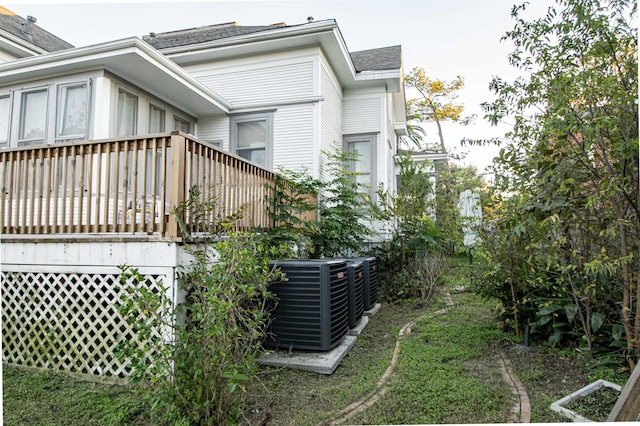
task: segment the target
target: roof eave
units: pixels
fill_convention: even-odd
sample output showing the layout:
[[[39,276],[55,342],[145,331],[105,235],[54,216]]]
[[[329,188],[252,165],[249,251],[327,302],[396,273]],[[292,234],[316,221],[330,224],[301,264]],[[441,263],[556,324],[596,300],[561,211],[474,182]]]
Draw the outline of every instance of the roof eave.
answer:
[[[158,51],[169,57],[173,57],[198,50],[205,50],[236,45],[252,43],[262,41],[274,40],[288,37],[292,37],[323,32],[329,31],[337,27],[337,23],[333,20],[329,20],[297,26],[277,28],[262,32],[251,33],[233,37],[229,37],[205,42],[167,48],[157,48]]]
[[[76,72],[83,69],[93,69],[100,67],[107,69],[135,84],[166,100],[171,101],[163,93],[167,87],[152,78],[136,78],[134,73],[125,69],[131,59],[135,60],[136,64],[164,79],[170,79],[172,83],[176,83],[186,92],[183,98],[188,99],[187,95],[196,97],[190,109],[188,105],[181,105],[186,111],[195,115],[201,115],[206,109],[207,103],[224,113],[228,113],[231,105],[221,97],[196,80],[180,67],[160,53],[148,44],[137,37],[134,37],[95,45],[50,53],[0,64],[0,84],[6,84],[19,80],[44,78],[54,72],[72,71]],[[138,75],[144,70],[137,70]],[[121,60],[126,56],[128,61]]]
[[[49,53],[46,50],[32,43],[2,29],[0,29],[0,39],[5,39],[6,46],[12,53],[29,55],[44,54]]]

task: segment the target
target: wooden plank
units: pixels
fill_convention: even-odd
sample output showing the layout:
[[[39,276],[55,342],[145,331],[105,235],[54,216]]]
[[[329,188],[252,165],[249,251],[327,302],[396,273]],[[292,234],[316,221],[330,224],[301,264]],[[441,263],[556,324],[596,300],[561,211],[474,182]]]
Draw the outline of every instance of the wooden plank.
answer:
[[[171,152],[171,156],[170,171],[171,175],[169,191],[169,205],[170,209],[176,209],[180,214],[184,203],[185,191],[185,167],[186,145],[184,137],[176,133],[171,135],[171,140],[170,144]],[[176,218],[170,216],[169,222],[167,228],[167,237],[177,238],[181,236],[181,232],[178,225]]]
[[[38,161],[40,173],[38,173],[37,191],[38,193],[38,207],[36,211],[36,215],[37,221],[35,231],[35,233],[39,234],[43,233],[44,198],[48,196],[48,192],[45,191],[45,182],[44,177],[46,169],[45,164],[45,149],[38,149]]]
[[[53,218],[51,232],[54,233],[58,232],[58,225],[59,219],[58,208],[59,198],[60,176],[63,167],[61,163],[60,149],[55,149],[55,166],[53,184]]]
[[[102,232],[107,232],[109,224],[109,210],[111,195],[111,187],[112,183],[111,176],[111,162],[112,154],[111,145],[107,145],[105,152],[105,172],[104,205],[103,207],[104,211],[104,217],[103,222],[99,229],[101,233]]]
[[[636,421],[640,415],[640,367],[636,362],[636,366],[607,419],[607,422],[624,421]]]
[[[67,189],[68,190],[67,194],[70,206],[69,208],[68,217],[67,227],[65,232],[70,233],[74,233],[76,224],[75,212],[76,190],[77,159],[76,146],[71,145],[70,150],[69,157],[71,165],[69,173],[71,177],[71,181]]]
[[[86,153],[85,151],[86,145],[81,145],[78,149],[77,156],[79,160],[79,164],[77,168],[79,169],[78,190],[78,212],[76,217],[74,210],[75,227],[74,228],[77,233],[82,233],[86,231],[83,228],[84,199],[85,185],[85,159]],[[75,198],[75,186],[74,189],[74,193],[73,197]]]
[[[36,155],[36,151],[31,151],[27,162],[29,166],[31,176],[29,180],[29,185],[30,199],[28,207],[29,212],[28,213],[27,232],[32,235],[35,231],[34,227],[35,225],[35,196],[37,179],[36,176],[37,166]]]

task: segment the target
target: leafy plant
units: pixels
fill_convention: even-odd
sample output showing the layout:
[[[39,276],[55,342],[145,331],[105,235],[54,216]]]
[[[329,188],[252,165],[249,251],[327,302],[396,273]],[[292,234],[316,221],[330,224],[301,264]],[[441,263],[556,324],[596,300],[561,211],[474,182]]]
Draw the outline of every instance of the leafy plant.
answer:
[[[516,24],[503,38],[514,42],[515,48],[508,59],[525,74],[512,83],[495,77],[490,86],[498,98],[493,102],[483,104],[487,119],[494,123],[509,118],[515,123],[495,163],[494,210],[483,237],[478,290],[498,297],[512,317],[516,330],[529,321],[554,344],[560,343],[563,335],[580,336],[579,343],[592,355],[623,358],[633,368],[640,352],[640,287],[636,285],[640,276],[640,236],[638,128],[637,30],[633,25],[637,9],[636,3],[624,0],[560,0],[542,18],[528,20],[522,17],[527,3],[512,8]]]
[[[261,342],[268,324],[270,310],[274,297],[268,290],[268,282],[282,278],[280,272],[269,266],[269,260],[281,256],[281,246],[266,246],[260,234],[233,231],[231,222],[221,223],[209,222],[210,229],[223,229],[225,233],[215,239],[211,233],[205,242],[185,246],[191,256],[190,264],[180,266],[177,277],[186,299],[180,307],[174,305],[165,288],[152,291],[138,270],[125,265],[121,267],[121,281],[132,283],[130,292],[123,294],[119,310],[136,332],[136,340],[121,342],[117,357],[128,361],[133,380],[142,383],[154,405],[165,409],[168,417],[176,422],[196,424],[218,424],[238,421],[245,382],[256,372],[255,358],[261,353]]]

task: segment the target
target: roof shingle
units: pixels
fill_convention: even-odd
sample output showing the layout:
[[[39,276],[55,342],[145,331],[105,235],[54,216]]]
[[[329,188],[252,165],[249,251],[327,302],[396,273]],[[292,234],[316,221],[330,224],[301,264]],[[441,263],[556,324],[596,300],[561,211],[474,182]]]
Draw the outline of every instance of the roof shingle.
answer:
[[[163,33],[153,33],[149,35],[143,36],[143,40],[157,49],[163,49],[183,46],[239,36],[254,33],[273,30],[284,27],[280,24],[265,26],[238,26],[236,22],[229,23],[188,29]]]
[[[63,40],[34,24],[33,24],[30,36],[24,32],[28,25],[28,21],[12,12],[4,7],[0,7],[0,29],[5,31],[32,44],[49,52],[53,52],[73,48],[73,45]]]
[[[357,72],[366,71],[393,70],[401,68],[401,46],[399,45],[373,49],[372,49],[350,53],[354,66]]]

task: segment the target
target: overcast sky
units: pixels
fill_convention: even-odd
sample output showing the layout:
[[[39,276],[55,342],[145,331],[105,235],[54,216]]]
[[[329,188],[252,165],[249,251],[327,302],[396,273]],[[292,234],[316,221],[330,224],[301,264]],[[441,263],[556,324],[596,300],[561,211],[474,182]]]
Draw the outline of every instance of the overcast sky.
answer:
[[[489,126],[482,117],[481,103],[493,99],[487,87],[493,75],[511,79],[517,74],[508,64],[507,57],[513,46],[509,41],[499,41],[505,32],[513,28],[514,22],[510,15],[513,5],[522,2],[517,0],[290,0],[179,2],[150,1],[144,2],[115,1],[106,3],[78,0],[62,3],[58,0],[23,1],[9,0],[4,6],[23,17],[30,15],[37,18],[37,25],[78,47],[134,36],[142,37],[150,32],[162,32],[235,21],[240,25],[266,25],[281,22],[291,25],[304,23],[310,15],[316,20],[336,19],[349,50],[354,51],[394,45],[402,45],[405,74],[417,66],[425,68],[431,77],[449,81],[459,75],[465,79],[465,87],[460,93],[459,102],[464,104],[466,114],[478,114],[475,123],[465,127],[450,124],[444,128],[444,136],[448,148],[462,152],[459,141],[463,138],[486,138],[502,136],[506,130],[505,126],[498,128]],[[473,148],[464,162],[474,164],[482,171],[496,153],[498,148]],[[553,0],[530,0],[529,12],[531,16],[542,16]],[[436,129],[426,125],[428,141],[437,142]],[[408,99],[417,95],[407,92]]]

